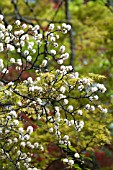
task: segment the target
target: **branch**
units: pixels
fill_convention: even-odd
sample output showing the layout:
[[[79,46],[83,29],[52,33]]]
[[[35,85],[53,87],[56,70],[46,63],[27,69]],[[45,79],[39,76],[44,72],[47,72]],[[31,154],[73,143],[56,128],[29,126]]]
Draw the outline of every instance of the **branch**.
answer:
[[[74,33],[73,28],[71,28],[70,33],[70,47],[71,55],[70,60],[70,64],[74,67],[75,54],[75,50],[74,37]],[[65,18],[69,23],[70,21],[70,16],[69,9],[69,5],[68,0],[64,0],[65,2]],[[71,25],[72,25],[72,24],[71,23]]]

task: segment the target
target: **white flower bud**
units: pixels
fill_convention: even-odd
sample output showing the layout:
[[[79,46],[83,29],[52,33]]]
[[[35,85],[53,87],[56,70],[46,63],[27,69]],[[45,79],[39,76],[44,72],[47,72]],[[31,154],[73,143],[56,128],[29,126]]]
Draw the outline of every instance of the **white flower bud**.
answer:
[[[71,105],[69,105],[67,109],[69,112],[73,111],[73,106]]]

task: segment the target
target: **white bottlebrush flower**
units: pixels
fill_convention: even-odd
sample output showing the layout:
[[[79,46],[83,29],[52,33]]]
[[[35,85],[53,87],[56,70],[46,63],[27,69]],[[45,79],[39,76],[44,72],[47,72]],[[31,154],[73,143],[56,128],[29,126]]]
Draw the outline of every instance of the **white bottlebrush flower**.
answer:
[[[56,38],[59,39],[59,35],[57,34],[56,33]]]
[[[51,38],[50,36],[50,40],[53,42],[55,42],[56,38],[52,36]]]
[[[42,39],[43,35],[42,34],[38,34],[37,37],[37,39],[40,39],[38,40]]]
[[[103,94],[105,92],[106,90],[106,89],[104,85],[103,84],[99,84],[98,82],[97,87]]]
[[[57,30],[61,30],[61,26],[57,26]]]
[[[69,53],[65,53],[64,56],[64,58],[62,59],[67,60],[69,57]]]
[[[17,140],[19,139],[15,138],[13,140],[15,143],[19,141]]]
[[[17,26],[20,26],[21,23],[20,20],[16,20],[15,23]]]
[[[35,54],[36,52],[36,50],[34,49],[32,49],[32,53]]]
[[[7,50],[10,51],[14,51],[15,49],[15,47],[13,45],[9,44],[7,44]]]
[[[23,23],[25,24],[22,24],[22,28],[25,29],[27,28],[27,24]]]
[[[69,136],[67,135],[66,135],[62,138],[67,141],[69,140]]]
[[[20,145],[20,146],[25,147],[26,143],[25,145],[25,142],[21,142]]]
[[[82,128],[84,127],[84,122],[82,121],[79,122],[79,127]]]
[[[80,84],[82,85],[78,86],[78,90],[81,91],[84,89],[84,85]]]
[[[52,22],[49,26],[49,30],[53,30],[54,28],[54,24]]]
[[[6,68],[4,68],[2,71],[2,73],[6,74],[10,71]]]
[[[12,81],[8,83],[9,86],[13,86],[14,85],[14,81],[13,83]]]
[[[66,46],[62,45],[59,50],[60,52],[64,53],[65,49],[65,47]]]
[[[11,63],[15,63],[15,59],[13,58],[11,58],[10,61]]]
[[[86,104],[85,109],[89,110],[90,108],[90,104]]]
[[[5,43],[10,43],[10,37],[6,37],[5,39]]]
[[[24,131],[24,130],[21,126],[19,129],[20,134],[21,133],[25,132]]]
[[[28,126],[27,129],[27,133],[31,134],[33,131],[33,127],[32,126]]]
[[[36,25],[31,29],[36,31],[40,29],[40,26],[38,25]]]
[[[8,139],[8,144],[12,144],[12,139]]]
[[[29,54],[29,56],[27,56],[27,60],[29,63],[32,59],[32,58]]]
[[[90,108],[91,111],[94,111],[95,109],[94,105],[93,107],[92,105]]]
[[[39,86],[34,86],[34,90],[38,90],[36,91],[41,92],[43,91],[43,88]]]
[[[24,140],[29,140],[30,138],[31,137],[27,134],[24,136]]]
[[[74,120],[70,120],[70,124],[73,125],[74,125]]]
[[[99,98],[98,95],[95,95],[94,98],[96,100],[100,99]]]
[[[20,43],[20,44],[22,48],[25,44],[25,41],[21,40]]]
[[[19,121],[18,120],[14,120],[13,123],[16,127],[17,126],[19,125]]]
[[[75,153],[74,156],[76,158],[80,158],[80,157],[79,153]]]
[[[64,86],[61,86],[60,88],[60,92],[65,93],[66,89]]]
[[[6,30],[4,25],[0,23],[0,30],[2,30],[2,32],[6,32],[4,31]]]
[[[69,105],[67,109],[69,112],[73,111],[73,106],[71,105]]]
[[[69,160],[66,158],[64,158],[63,161],[64,163],[68,163]]]
[[[44,151],[44,148],[41,144],[40,149],[42,151]]]
[[[61,65],[62,63],[63,65],[63,59],[61,59],[56,62]]]
[[[33,81],[32,77],[28,77],[28,80],[27,78],[28,83],[32,84],[33,82]]]
[[[71,25],[67,24],[66,27],[69,32],[71,29]]]
[[[71,167],[74,163],[74,160],[69,160],[68,163]]]
[[[82,110],[78,110],[77,113],[78,115],[82,115]]]
[[[104,109],[102,109],[102,113],[107,113],[108,111],[106,108]]]
[[[28,158],[24,161],[28,162],[31,162],[31,158]]]
[[[10,111],[9,115],[14,118],[17,118],[17,114],[16,111],[12,110],[13,111]]]
[[[66,23],[63,23],[62,26],[64,28],[68,27],[67,26]]]
[[[22,102],[20,101],[16,103],[19,105],[17,106],[22,106]]]
[[[63,100],[64,105],[67,105],[68,103],[68,99],[64,99],[64,102]]]
[[[46,66],[48,62],[47,60],[43,60],[41,66],[42,67],[46,67]]]
[[[50,54],[52,55],[56,55],[56,51],[54,50],[50,50]]]
[[[32,87],[29,87],[29,91],[33,92],[34,90],[34,86],[30,86]]]
[[[37,40],[36,42],[39,47],[42,43],[40,40]]]
[[[25,56],[29,55],[29,51],[27,50],[25,50],[24,53]]]
[[[0,14],[0,21],[2,21],[4,17],[4,16]]]
[[[51,133],[53,133],[53,128],[50,128],[49,131]]]
[[[58,43],[54,43],[53,45],[54,47],[58,47]]]
[[[4,66],[3,61],[4,60],[0,59],[0,68],[3,68]]]
[[[2,31],[0,31],[0,39],[4,39],[4,33],[3,35]]]
[[[21,59],[17,59],[17,63],[20,67],[22,64],[22,60]]]
[[[97,87],[92,87],[91,90],[92,93],[96,92],[98,89]]]
[[[62,29],[62,33],[65,34],[67,34],[67,30],[66,29]]]
[[[0,52],[2,52],[4,50],[3,43],[0,43]]]
[[[31,142],[29,141],[27,141],[26,144],[29,148],[31,146]]]
[[[34,148],[38,149],[37,148],[39,147],[39,143],[37,142],[34,143]]]

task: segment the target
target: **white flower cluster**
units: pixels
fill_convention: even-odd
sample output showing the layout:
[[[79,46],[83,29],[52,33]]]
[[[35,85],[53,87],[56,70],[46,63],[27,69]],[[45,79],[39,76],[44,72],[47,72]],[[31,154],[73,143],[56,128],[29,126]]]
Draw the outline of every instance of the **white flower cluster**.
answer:
[[[0,14],[0,52],[7,51],[9,55],[8,57],[8,65],[5,69],[5,63],[1,57],[0,62],[0,71],[5,74],[9,71],[9,67],[13,65],[16,66],[16,70],[19,70],[19,77],[13,81],[7,82],[7,86],[5,90],[5,83],[0,85],[0,89],[4,88],[1,97],[4,93],[2,100],[6,101],[17,97],[18,101],[14,101],[14,104],[11,103],[11,106],[5,107],[6,115],[1,120],[0,134],[4,134],[9,136],[6,140],[6,146],[10,147],[14,145],[14,149],[17,162],[16,163],[17,167],[20,167],[21,161],[28,170],[38,170],[31,165],[32,157],[31,149],[39,149],[40,151],[44,151],[44,147],[37,142],[32,144],[30,139],[33,132],[33,127],[29,125],[26,131],[22,126],[19,120],[17,111],[27,110],[31,110],[31,113],[35,114],[37,120],[48,123],[49,122],[50,126],[48,131],[57,137],[60,144],[67,146],[71,145],[70,135],[64,134],[60,130],[61,125],[65,122],[65,126],[71,127],[71,126],[75,128],[76,132],[80,132],[84,126],[84,121],[82,120],[82,116],[84,112],[95,111],[96,107],[103,113],[107,114],[107,109],[105,109],[100,105],[96,105],[92,102],[96,102],[99,98],[97,94],[99,92],[103,93],[107,90],[103,84],[93,84],[89,78],[80,78],[79,73],[73,71],[73,67],[71,65],[67,66],[63,65],[64,61],[69,58],[69,54],[65,51],[66,49],[64,45],[58,46],[57,40],[59,39],[59,35],[55,33],[59,31],[65,34],[71,29],[71,25],[63,23],[62,26],[58,26],[55,31],[55,25],[51,23],[48,28],[48,32],[45,32],[45,34],[39,33],[40,26],[38,25],[33,26],[24,24],[22,24],[18,19],[15,23],[18,30],[13,30],[13,27],[9,24],[6,29],[3,22],[4,17]],[[35,80],[31,77],[29,77],[21,83],[15,82],[15,80],[21,80],[21,75],[24,71],[28,71],[35,68],[35,64],[37,64],[38,58],[40,63],[38,66],[36,65],[36,70],[35,72],[37,76]],[[53,72],[52,68],[50,72],[46,69],[51,61],[55,61],[57,65],[57,69]],[[74,160],[66,158],[62,161],[66,163],[70,166],[74,166]],[[78,153],[74,153],[74,158],[79,159],[80,155]],[[2,153],[5,153],[9,159],[9,153],[4,149]],[[11,55],[13,52],[18,54],[16,58]],[[87,103],[82,103],[82,99],[86,99]],[[14,138],[10,137],[13,133],[14,131]],[[17,142],[19,147],[15,146]],[[56,49],[50,48],[51,46]],[[78,116],[80,119],[76,119]],[[33,40],[31,43],[31,38]],[[47,56],[50,55],[50,58]],[[26,150],[30,150],[26,152]]]
[[[67,164],[71,167],[74,165],[74,160],[66,158],[65,159],[64,157],[63,162]]]
[[[5,146],[5,148],[2,147],[2,151],[0,147],[0,149],[2,152],[4,159],[8,159],[10,154],[10,160],[14,161],[13,160],[15,154],[15,164],[17,168],[20,168],[22,163],[24,166],[24,168],[29,169],[35,170],[39,170],[31,164],[32,159],[32,155],[27,148],[33,149],[37,149],[41,151],[41,153],[44,149],[42,145],[39,145],[38,141],[37,143],[36,141],[33,145],[30,141],[30,136],[33,132],[33,128],[32,126],[28,126],[26,131],[25,129],[24,131],[23,127],[20,127],[20,122],[19,122],[17,114],[15,110],[10,110],[6,118],[2,118],[2,120],[0,120],[1,126],[0,130],[0,134],[7,136],[7,138],[4,137],[4,141],[3,142]],[[13,133],[14,138],[12,138],[12,131]],[[7,149],[7,148],[9,148],[8,152]],[[25,150],[23,149],[26,148]],[[17,160],[19,161],[16,161]]]

